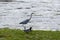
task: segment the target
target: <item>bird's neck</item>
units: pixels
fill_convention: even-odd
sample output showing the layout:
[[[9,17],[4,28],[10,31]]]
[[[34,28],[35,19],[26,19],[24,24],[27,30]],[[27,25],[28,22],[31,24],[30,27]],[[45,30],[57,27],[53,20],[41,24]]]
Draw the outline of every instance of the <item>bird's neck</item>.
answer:
[[[32,15],[31,13],[30,19],[31,21]]]

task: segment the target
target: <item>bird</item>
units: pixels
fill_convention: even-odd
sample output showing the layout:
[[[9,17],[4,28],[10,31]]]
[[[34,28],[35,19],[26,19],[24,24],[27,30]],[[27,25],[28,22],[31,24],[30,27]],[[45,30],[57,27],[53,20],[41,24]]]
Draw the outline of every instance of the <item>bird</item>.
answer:
[[[35,13],[31,13],[30,18],[23,21],[18,24],[23,24],[23,25],[27,24],[31,19],[32,18],[32,14],[33,14]],[[24,30],[26,33],[26,30],[29,31],[31,31],[32,27],[28,28],[30,29],[26,29],[27,28],[24,26]]]
[[[29,33],[31,30],[32,32],[32,27],[31,27],[28,29],[24,30],[24,32]]]
[[[35,14],[33,13],[32,12],[30,18],[23,21],[18,24],[26,24],[31,20],[32,16],[32,14]]]

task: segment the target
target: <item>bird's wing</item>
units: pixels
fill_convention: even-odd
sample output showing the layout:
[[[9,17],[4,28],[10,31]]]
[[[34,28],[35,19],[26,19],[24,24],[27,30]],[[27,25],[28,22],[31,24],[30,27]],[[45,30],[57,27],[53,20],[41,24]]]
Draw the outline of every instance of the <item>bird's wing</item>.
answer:
[[[18,24],[25,24],[29,22],[29,19],[27,19],[23,21]]]

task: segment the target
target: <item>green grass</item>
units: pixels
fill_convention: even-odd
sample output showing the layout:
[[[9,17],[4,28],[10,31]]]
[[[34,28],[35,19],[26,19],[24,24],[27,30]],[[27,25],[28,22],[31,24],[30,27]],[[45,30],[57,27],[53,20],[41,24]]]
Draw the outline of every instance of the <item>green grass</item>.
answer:
[[[60,40],[60,32],[58,31],[45,31],[39,30],[35,30],[29,33],[28,34],[21,30],[17,29],[13,29],[3,28],[5,29],[0,29],[0,40]]]

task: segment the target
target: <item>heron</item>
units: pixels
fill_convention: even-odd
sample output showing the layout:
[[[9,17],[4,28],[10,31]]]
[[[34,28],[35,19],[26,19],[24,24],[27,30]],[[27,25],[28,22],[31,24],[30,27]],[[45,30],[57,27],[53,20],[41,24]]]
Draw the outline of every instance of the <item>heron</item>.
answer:
[[[33,14],[35,13],[31,13],[30,18],[23,21],[18,24],[23,24],[24,25],[28,23],[31,19],[32,18],[32,14]],[[25,25],[24,27],[24,31],[26,32],[30,32],[32,28],[31,26],[29,29],[26,29]]]

